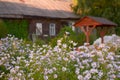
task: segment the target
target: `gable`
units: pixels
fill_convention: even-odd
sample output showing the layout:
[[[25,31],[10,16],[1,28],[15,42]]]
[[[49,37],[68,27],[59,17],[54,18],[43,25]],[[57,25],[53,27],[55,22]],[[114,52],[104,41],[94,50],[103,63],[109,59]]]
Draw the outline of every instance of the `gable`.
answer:
[[[75,26],[88,26],[95,25],[99,25],[101,23],[99,23],[94,20],[90,18],[88,18],[86,17],[82,19],[77,22],[76,22]]]
[[[97,17],[87,16],[85,17],[84,17],[75,23],[75,26],[94,26],[92,25],[97,26],[117,26],[117,24],[113,23],[113,22],[104,18]]]

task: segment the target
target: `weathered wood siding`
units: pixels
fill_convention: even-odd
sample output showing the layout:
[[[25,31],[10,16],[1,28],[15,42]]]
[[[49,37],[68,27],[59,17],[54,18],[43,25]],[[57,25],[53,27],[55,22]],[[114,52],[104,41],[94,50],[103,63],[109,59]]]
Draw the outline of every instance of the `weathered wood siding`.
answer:
[[[64,24],[63,25],[63,21],[56,19],[53,20],[49,19],[42,19],[38,20],[39,19],[35,20],[30,20],[29,29],[29,34],[30,38],[32,38],[32,34],[36,34],[36,23],[42,23],[42,35],[41,35],[38,37],[45,38],[44,35],[48,35],[49,37],[53,37],[57,36],[57,35],[60,31],[61,27],[62,28]],[[49,24],[52,23],[53,23],[57,26],[54,28],[56,28],[55,32],[56,30],[56,35],[54,36],[50,36],[49,33]]]

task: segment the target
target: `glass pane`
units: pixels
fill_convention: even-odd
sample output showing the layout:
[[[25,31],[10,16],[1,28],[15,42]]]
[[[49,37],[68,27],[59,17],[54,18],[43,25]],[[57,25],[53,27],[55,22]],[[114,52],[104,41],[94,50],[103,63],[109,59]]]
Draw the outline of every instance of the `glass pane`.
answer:
[[[49,32],[51,36],[55,36],[55,24],[53,23],[51,23],[49,27]]]
[[[41,35],[42,33],[42,23],[37,23],[36,26],[36,35]]]

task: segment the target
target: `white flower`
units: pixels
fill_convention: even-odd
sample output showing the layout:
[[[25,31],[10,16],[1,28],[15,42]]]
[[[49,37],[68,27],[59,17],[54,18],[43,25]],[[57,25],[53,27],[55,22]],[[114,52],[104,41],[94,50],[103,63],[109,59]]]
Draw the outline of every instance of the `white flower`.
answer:
[[[57,43],[61,43],[61,40],[57,40]]]
[[[97,64],[98,63],[95,62],[91,63],[91,66],[94,68],[98,67],[97,66]]]
[[[112,64],[108,64],[107,67],[108,68],[113,68],[113,65]]]
[[[103,72],[101,71],[100,72],[99,70],[98,75],[100,79],[103,75]]]
[[[56,67],[53,67],[53,70],[56,71],[57,70]]]
[[[67,44],[63,44],[63,48],[67,48]]]
[[[64,72],[68,69],[66,67],[62,67],[62,71]]]
[[[19,66],[15,66],[15,70],[17,70],[18,71],[20,67]]]
[[[26,63],[28,64],[25,64],[26,67],[30,65],[31,64]]]
[[[21,60],[21,57],[17,57],[17,60]]]
[[[58,46],[63,45],[61,43],[57,43]]]
[[[73,45],[74,46],[76,46],[78,44],[74,42]]]
[[[82,75],[78,75],[77,79],[78,77],[78,80],[83,80],[83,76]]]
[[[20,73],[16,74],[21,77],[23,75]]]
[[[33,58],[33,53],[32,53],[28,56],[31,58]]]
[[[48,47],[48,45],[43,45],[43,47]]]
[[[53,72],[53,70],[51,69],[47,71],[49,72],[47,73],[52,74]]]
[[[48,80],[48,76],[45,75],[44,78],[44,80]]]
[[[45,67],[44,72],[45,75],[48,74],[48,69],[46,68]]]
[[[67,35],[71,34],[70,33],[66,31],[65,34]]]
[[[57,74],[54,74],[54,78],[57,78],[58,77]]]
[[[83,60],[82,62],[83,64],[87,64],[89,62],[87,60]]]
[[[60,56],[56,59],[58,60],[62,60],[62,58]]]
[[[87,73],[84,78],[85,80],[89,80],[91,78],[91,74],[89,73]]]
[[[0,78],[2,78],[5,73],[3,72],[0,74]]]
[[[70,57],[73,61],[75,58],[76,57],[72,54],[70,54]]]
[[[115,76],[117,75],[114,74],[110,75],[111,80],[112,79],[115,79],[117,77]]]
[[[111,55],[109,55],[105,58],[112,60],[114,60],[114,57]],[[108,52],[108,54],[109,54],[109,53]]]
[[[64,61],[68,61],[69,59],[65,57],[66,58],[63,58]]]
[[[84,69],[85,67],[81,65],[80,64],[79,68]]]
[[[75,73],[78,75],[80,70],[81,69],[77,68],[76,69]]]
[[[84,46],[88,46],[90,44],[88,43],[84,43]]]
[[[73,41],[68,41],[71,43],[73,43]]]
[[[97,73],[98,73],[98,70],[96,69],[92,69],[91,68],[90,73],[94,73],[92,74]]]
[[[5,59],[6,58],[2,57],[1,60],[4,61]]]
[[[16,72],[14,68],[13,67],[10,71],[10,73],[11,73],[15,74]]]
[[[11,77],[7,80],[13,80],[15,79]]]
[[[83,76],[85,74],[88,74],[90,72],[87,70],[83,72]]]

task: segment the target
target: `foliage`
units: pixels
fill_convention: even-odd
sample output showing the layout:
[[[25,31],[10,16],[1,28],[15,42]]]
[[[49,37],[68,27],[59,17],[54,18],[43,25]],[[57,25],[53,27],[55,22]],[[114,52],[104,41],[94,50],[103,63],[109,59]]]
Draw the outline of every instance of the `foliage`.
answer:
[[[42,45],[48,43],[46,41],[39,38],[37,38],[34,43],[38,45]]]
[[[109,19],[114,22],[118,24],[118,27],[116,28],[116,32],[119,36],[120,34],[119,35],[120,29],[120,27],[119,29],[120,25],[120,21],[119,16],[120,18],[120,12],[119,14],[120,10],[120,0],[75,0],[73,1],[77,1],[77,5],[73,5],[72,7],[74,12],[80,15],[81,16],[87,16],[85,15],[96,16],[103,17]]]
[[[19,38],[28,39],[28,21],[26,20],[4,20],[4,22],[7,28],[8,32],[8,34],[10,34],[14,35]]]
[[[0,38],[6,37],[8,33],[7,29],[3,21],[1,19],[0,22]]]
[[[70,40],[69,39],[74,41],[75,42],[79,44],[77,45],[83,45],[83,43],[85,40],[85,35],[82,33],[77,33],[70,28],[72,27],[66,26],[64,28],[63,27],[57,37],[51,40],[50,44],[53,46],[55,46],[57,42],[57,40],[63,37],[65,37],[64,43],[65,41],[67,44],[68,41],[66,40]]]
[[[120,38],[116,40],[118,42],[112,42],[114,43],[95,45],[85,46],[85,45],[78,47],[79,51],[74,50],[76,43],[70,40],[67,40],[69,44],[73,45],[74,46],[70,46],[63,42],[64,38],[60,39],[57,41],[57,45],[54,47],[49,46],[51,45],[45,45],[39,46],[35,44],[25,44],[25,42],[24,41],[14,37],[14,36],[9,35],[5,38],[2,38],[1,40],[2,44],[0,44],[0,54],[1,52],[0,59],[0,79],[3,80],[119,80],[119,67],[116,63],[115,58],[115,56],[117,56],[115,52],[120,48]]]

